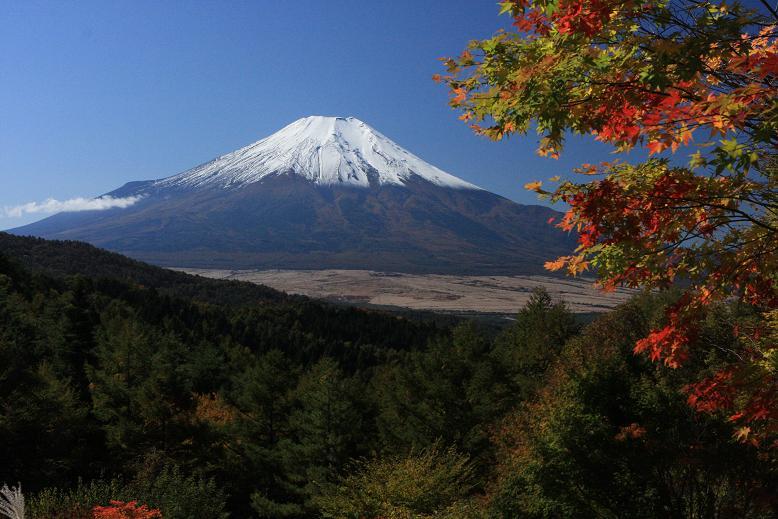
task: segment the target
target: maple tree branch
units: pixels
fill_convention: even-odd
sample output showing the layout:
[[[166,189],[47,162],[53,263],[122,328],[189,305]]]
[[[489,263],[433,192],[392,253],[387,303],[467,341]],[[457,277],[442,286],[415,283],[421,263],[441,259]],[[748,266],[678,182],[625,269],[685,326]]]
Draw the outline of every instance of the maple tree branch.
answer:
[[[775,19],[778,21],[778,11],[774,8],[765,0],[760,0],[760,3],[762,3]]]

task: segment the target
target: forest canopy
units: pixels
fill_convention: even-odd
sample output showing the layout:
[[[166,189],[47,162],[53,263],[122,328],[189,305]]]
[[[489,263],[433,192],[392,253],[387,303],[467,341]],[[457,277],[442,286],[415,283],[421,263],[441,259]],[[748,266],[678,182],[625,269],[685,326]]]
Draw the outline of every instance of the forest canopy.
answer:
[[[687,363],[678,370],[661,369],[631,352],[633,343],[659,320],[673,296],[640,298],[585,327],[565,306],[540,290],[497,336],[473,322],[445,328],[377,313],[301,301],[223,305],[160,294],[157,290],[123,280],[32,273],[13,259],[0,258],[0,464],[0,481],[23,484],[29,518],[87,518],[142,509],[165,518],[264,517],[588,517],[626,511],[635,518],[667,515],[769,517],[776,512],[774,464],[750,446],[732,442],[726,416],[690,414],[683,391],[685,380],[717,369],[727,358],[722,354]],[[733,347],[732,325],[750,319],[753,311],[733,305],[717,305],[698,340],[723,352]],[[85,264],[104,261],[99,254],[82,258]]]

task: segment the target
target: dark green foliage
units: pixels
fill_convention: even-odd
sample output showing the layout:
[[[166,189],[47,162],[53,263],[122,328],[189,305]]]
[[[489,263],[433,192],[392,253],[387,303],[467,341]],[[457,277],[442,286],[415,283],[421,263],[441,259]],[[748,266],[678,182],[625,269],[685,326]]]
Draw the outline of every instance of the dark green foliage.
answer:
[[[321,356],[335,353],[349,360],[343,366],[348,369],[374,361],[383,349],[409,349],[422,347],[436,330],[434,325],[401,319],[383,312],[367,311],[315,302],[299,296],[290,296],[269,288],[251,283],[212,279],[190,275],[150,265],[79,242],[71,241],[52,241],[29,237],[21,237],[0,232],[0,253],[33,272],[43,273],[56,279],[68,279],[68,288],[80,286],[82,291],[93,287],[116,298],[132,297],[134,303],[142,305],[148,317],[159,317],[168,311],[162,308],[148,305],[149,298],[165,300],[169,297],[218,305],[230,310],[203,315],[203,310],[191,313],[180,305],[174,312],[184,325],[197,327],[213,334],[230,334],[244,344],[265,350],[279,349],[313,363]]]
[[[98,426],[89,416],[90,406],[81,396],[84,392],[69,379],[74,370],[60,367],[56,355],[49,355],[52,337],[63,323],[49,305],[58,303],[59,294],[48,291],[37,285],[35,281],[0,258],[0,461],[0,481],[36,480],[56,484],[68,482],[84,472],[90,473],[94,467],[90,460],[91,455],[100,456],[102,441]],[[83,355],[74,355],[74,360],[83,362]]]
[[[240,482],[242,493],[251,495],[255,510],[264,511],[266,516],[287,516],[290,511],[299,512],[302,508],[294,503],[285,503],[289,498],[290,485],[284,474],[286,467],[285,450],[278,445],[281,440],[289,441],[291,431],[289,416],[294,403],[294,391],[299,373],[297,368],[291,365],[281,351],[273,350],[248,362],[244,372],[237,378],[232,398],[236,412],[235,418],[230,425],[231,433],[236,440],[228,452],[231,462],[242,470],[230,470],[234,474],[243,474],[246,478]]]
[[[31,237],[22,237],[0,232],[0,252],[8,257],[13,258],[30,270],[58,277],[73,276],[84,276],[96,279],[112,279],[147,287],[153,287],[163,293],[219,304],[244,305],[270,301],[277,302],[288,298],[284,294],[270,288],[249,283],[211,280],[153,266],[78,241],[54,241]]]
[[[509,410],[533,393],[542,380],[548,365],[554,360],[565,341],[576,333],[578,326],[573,315],[560,303],[554,303],[545,291],[539,289],[532,296],[526,307],[519,312],[516,322],[505,329],[496,339],[494,346],[473,323],[462,324],[453,330],[451,338],[439,338],[431,342],[427,349],[410,353],[403,363],[383,368],[373,380],[379,409],[379,431],[385,444],[402,451],[414,447],[427,446],[439,440],[471,454],[478,470],[488,472],[495,463],[490,437],[493,426]]]
[[[160,509],[165,519],[222,519],[227,517],[225,493],[218,487],[213,479],[205,479],[200,477],[184,475],[177,466],[168,465],[159,470],[154,470],[140,473],[124,492],[126,496],[125,500],[136,499],[140,502],[147,503],[150,507]]]
[[[573,314],[565,307],[564,303],[554,301],[544,288],[536,288],[524,308],[518,313],[515,323],[508,327],[497,337],[493,354],[511,374],[512,389],[523,399],[531,396],[542,382],[543,376],[551,362],[555,360],[566,341],[578,332],[579,326]]]
[[[168,518],[269,517],[529,517],[709,517],[767,517],[775,505],[773,457],[731,440],[732,427],[723,417],[695,415],[685,403],[684,382],[717,365],[716,353],[689,362],[682,370],[667,370],[632,354],[632,346],[667,306],[663,297],[647,297],[592,322],[580,335],[573,314],[539,290],[511,324],[496,335],[468,322],[449,330],[384,314],[290,298],[240,305],[219,293],[233,289],[232,284],[207,284],[208,298],[182,297],[200,282],[186,277],[186,290],[172,282],[164,290],[139,286],[147,267],[77,245],[33,241],[25,250],[53,255],[59,245],[101,275],[116,266],[124,279],[34,273],[0,255],[0,482],[19,483],[30,493],[31,518],[88,518],[91,507],[111,499],[136,500],[161,509]],[[719,347],[706,349],[726,356],[733,348],[732,323],[742,318],[740,308],[723,307],[712,314],[699,339]],[[26,257],[26,264],[45,265],[50,259]]]
[[[515,402],[515,396],[508,393],[504,370],[489,354],[491,346],[471,323],[461,325],[454,330],[452,338],[442,338],[432,341],[427,349],[410,353],[403,363],[386,367],[377,374],[373,381],[379,411],[378,424],[383,443],[401,451],[430,445],[441,439],[445,445],[455,445],[464,451],[474,453],[478,463],[491,463],[487,459],[481,460],[481,456],[489,453],[488,426]]]
[[[280,380],[261,389],[254,386],[253,394],[265,397],[265,402],[269,402],[271,395],[263,390],[277,388],[272,393],[280,396],[275,405],[256,414],[259,419],[253,422],[260,427],[254,437],[258,446],[250,449],[254,459],[265,460],[265,470],[256,472],[274,478],[259,488],[251,496],[253,509],[262,517],[278,517],[314,514],[313,499],[331,489],[349,459],[365,453],[368,435],[367,409],[357,381],[345,376],[334,359],[325,357],[302,375],[293,391],[289,391]],[[278,487],[286,490],[286,499],[279,499]],[[255,410],[266,406],[254,404]]]
[[[215,477],[220,487],[229,492],[230,506],[238,514],[249,513],[252,494],[302,512],[319,484],[333,481],[348,459],[365,453],[360,441],[359,421],[368,429],[372,424],[364,392],[354,374],[397,357],[402,350],[422,347],[430,337],[443,333],[432,326],[387,315],[295,299],[245,306],[218,306],[178,298],[111,278],[57,277],[31,273],[0,255],[0,459],[0,481],[23,481],[25,489],[68,488],[80,477],[90,480],[106,475],[133,479],[147,468],[151,456],[163,465],[179,465],[183,477]],[[73,244],[60,244],[70,252],[82,250],[84,265],[106,261],[103,252],[92,258],[94,249]],[[128,261],[122,275],[137,275],[134,262]],[[108,256],[109,265],[92,269],[104,274],[118,257]],[[51,243],[34,241],[46,251],[54,250]],[[314,370],[325,370],[327,377],[319,378]],[[233,288],[230,283],[219,285],[224,292]],[[312,485],[308,480],[314,475],[322,480]],[[46,264],[46,258],[27,261]]]
[[[290,414],[289,421],[292,432],[289,443],[285,444],[288,468],[291,481],[300,486],[308,505],[310,497],[319,494],[335,481],[348,459],[365,454],[370,430],[365,418],[369,418],[357,381],[344,375],[337,362],[331,358],[324,358],[308,370],[300,380],[295,392],[295,407]]]

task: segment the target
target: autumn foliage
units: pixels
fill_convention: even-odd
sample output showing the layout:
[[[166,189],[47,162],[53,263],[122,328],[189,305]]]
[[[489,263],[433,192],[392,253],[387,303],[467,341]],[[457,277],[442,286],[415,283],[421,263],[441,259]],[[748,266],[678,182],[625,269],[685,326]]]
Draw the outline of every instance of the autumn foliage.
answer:
[[[110,506],[95,506],[93,510],[94,519],[162,519],[161,511],[155,509],[149,509],[147,505],[138,505],[136,501],[125,502],[119,501],[111,501]]]
[[[502,13],[512,17],[514,30],[498,32],[492,39],[473,42],[459,57],[443,59],[447,74],[434,77],[450,86],[452,105],[477,133],[495,139],[536,128],[541,136],[539,154],[557,158],[569,133],[588,135],[613,146],[617,153],[643,148],[647,158],[638,164],[617,160],[598,164],[583,164],[576,172],[582,180],[567,180],[546,191],[540,181],[525,186],[549,200],[567,204],[568,210],[557,226],[578,233],[579,246],[573,254],[547,263],[547,268],[576,274],[592,268],[606,291],[619,285],[655,289],[684,286],[683,296],[667,311],[665,321],[635,343],[634,351],[675,369],[688,361],[701,322],[715,303],[734,300],[753,309],[756,318],[733,328],[740,346],[704,380],[692,381],[687,388],[689,404],[701,412],[724,413],[737,425],[737,437],[755,444],[770,445],[778,431],[778,354],[774,331],[778,292],[778,14],[766,4],[765,14],[720,1],[659,0],[509,0],[501,3]]]

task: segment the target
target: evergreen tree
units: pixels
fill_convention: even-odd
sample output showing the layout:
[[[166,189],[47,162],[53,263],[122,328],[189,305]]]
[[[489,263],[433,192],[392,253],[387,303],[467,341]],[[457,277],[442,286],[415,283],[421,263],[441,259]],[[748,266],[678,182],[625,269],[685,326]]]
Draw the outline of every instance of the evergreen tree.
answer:
[[[454,330],[450,339],[438,339],[431,341],[426,351],[411,352],[405,362],[381,370],[372,382],[379,408],[378,427],[386,449],[403,451],[429,446],[438,441],[455,446],[467,453],[483,468],[490,464],[489,453],[488,429],[492,421],[509,409],[515,399],[509,392],[505,377],[499,366],[490,356],[491,345],[473,323],[464,323]]]
[[[515,322],[501,333],[495,341],[494,357],[511,373],[511,380],[517,399],[523,400],[531,396],[540,384],[549,365],[558,355],[566,341],[577,333],[579,326],[575,317],[562,301],[554,301],[544,287],[535,288],[525,306],[519,311]]]
[[[324,357],[307,371],[301,378],[295,390],[295,407],[288,416],[292,436],[281,441],[279,446],[283,451],[286,482],[285,486],[296,499],[297,507],[285,506],[275,509],[275,513],[298,514],[305,512],[310,513],[313,508],[312,498],[329,489],[336,480],[349,459],[364,454],[368,436],[365,429],[364,409],[355,380],[344,376],[336,361],[328,357]],[[273,516],[272,504],[262,494],[253,494],[252,499],[256,511],[265,516]]]
[[[102,421],[109,447],[138,458],[148,448],[170,451],[180,447],[185,435],[176,430],[187,421],[180,415],[191,405],[191,388],[179,370],[181,363],[182,347],[172,336],[160,334],[140,319],[136,310],[115,302],[103,312],[101,325],[96,338],[96,363],[87,367],[95,415]]]
[[[273,350],[260,356],[234,381],[235,387],[233,399],[237,412],[231,428],[232,446],[230,450],[234,458],[231,462],[233,474],[240,475],[239,481],[233,481],[233,486],[238,488],[241,493],[253,493],[255,503],[262,503],[259,511],[269,516],[284,510],[298,510],[295,506],[287,507],[282,506],[289,497],[283,476],[285,467],[279,442],[290,437],[289,415],[293,404],[293,392],[297,379],[297,370],[279,350]]]

